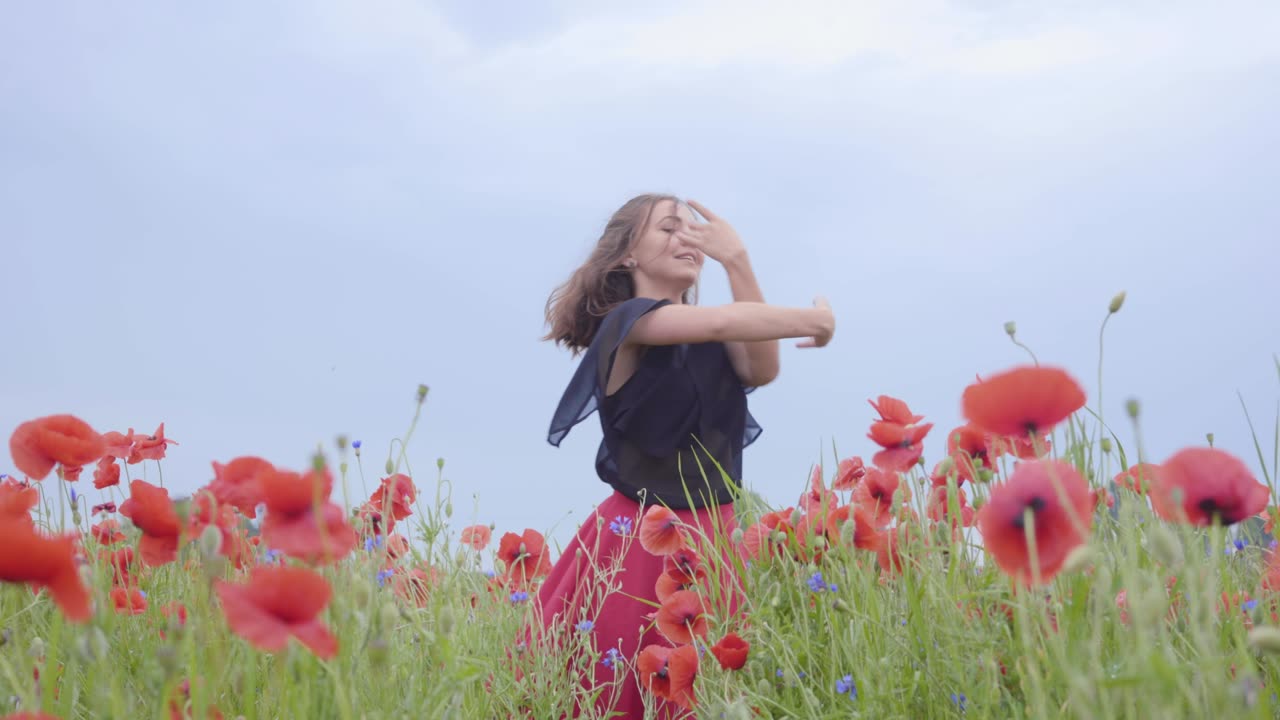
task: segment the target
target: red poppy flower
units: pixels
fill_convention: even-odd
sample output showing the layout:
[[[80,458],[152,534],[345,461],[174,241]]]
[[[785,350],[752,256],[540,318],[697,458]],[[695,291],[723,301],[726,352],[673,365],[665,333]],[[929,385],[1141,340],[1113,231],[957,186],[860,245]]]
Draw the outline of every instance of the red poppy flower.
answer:
[[[257,566],[252,569],[247,584],[218,581],[215,588],[231,630],[261,650],[278,651],[285,649],[292,636],[323,660],[336,656],[338,646],[337,639],[318,617],[331,600],[332,588],[323,576],[305,568],[284,566]]]
[[[975,514],[973,508],[969,506],[964,488],[956,487],[953,492],[948,486],[934,486],[930,491],[926,509],[928,517],[935,522],[947,522],[952,528],[961,527],[971,527],[974,522]],[[952,512],[951,505],[953,498],[957,509]]]
[[[126,541],[126,535],[121,531],[120,522],[113,518],[108,518],[97,524],[92,525],[91,532],[94,538],[102,545],[106,546]]]
[[[1114,507],[1115,499],[1107,488],[1090,488],[1090,495],[1095,511],[1102,508],[1104,506],[1109,509]]]
[[[262,489],[259,480],[260,474],[275,471],[274,465],[263,459],[255,456],[240,456],[224,464],[214,461],[212,465],[216,478],[207,485],[207,489],[212,493],[219,503],[233,506],[249,519],[256,519],[256,506],[262,502]]]
[[[118,459],[127,459],[131,452],[135,437],[134,430],[130,427],[126,435],[115,431],[110,431],[103,433],[103,437],[105,444],[105,455]]]
[[[1235,456],[1216,448],[1188,448],[1178,452],[1157,468],[1149,491],[1153,508],[1160,518],[1203,526],[1212,524],[1216,519],[1224,525],[1231,525],[1258,514],[1266,507],[1270,494],[1269,488],[1257,481],[1246,465]]]
[[[135,579],[131,572],[135,565],[135,554],[132,548],[127,547],[108,552],[104,551],[99,553],[99,558],[106,562],[113,568],[113,585],[128,586],[133,584]]]
[[[821,515],[839,504],[839,495],[825,487],[821,465],[814,468],[811,476],[810,487],[799,499],[799,504],[805,514],[812,515]]]
[[[862,481],[854,490],[852,501],[866,510],[873,525],[878,528],[888,525],[894,517],[894,495],[901,488],[904,501],[910,497],[909,486],[900,483],[897,472],[887,472],[878,468],[870,468]]]
[[[57,463],[74,469],[97,461],[106,452],[103,437],[82,420],[68,413],[48,416],[25,422],[17,427],[10,438],[10,452],[15,466],[26,475],[36,480],[45,479]]]
[[[120,466],[116,463],[114,458],[107,456],[103,456],[98,462],[93,475],[93,484],[96,489],[102,489],[118,485],[121,473]]]
[[[428,566],[428,568],[414,568],[407,571],[398,569],[392,579],[392,586],[395,593],[404,600],[412,603],[419,607],[425,607],[428,599],[430,589],[440,581],[440,574],[437,568]]]
[[[655,583],[655,593],[659,603],[664,602],[676,592],[693,590],[699,582],[705,581],[706,577],[705,569],[700,568],[691,576],[678,568],[665,569]]]
[[[96,515],[100,513],[107,514],[115,513],[117,510],[117,505],[113,502],[107,502],[98,505],[94,505],[91,510],[91,514]]]
[[[75,559],[79,536],[72,534],[49,537],[36,532],[33,526],[19,522],[0,521],[0,582],[24,582],[36,590],[47,587],[52,598],[68,619],[77,622],[85,622],[91,617],[90,594],[81,577]]]
[[[978,526],[986,546],[1000,568],[1010,575],[1029,583],[1034,581],[1031,550],[1027,544],[1025,512],[1030,510],[1034,519],[1034,541],[1040,581],[1047,583],[1061,568],[1071,550],[1084,543],[1092,524],[1093,514],[1088,483],[1074,467],[1063,461],[1037,460],[1020,463],[1006,482],[993,486],[988,502],[978,511]]]
[[[962,403],[964,418],[984,432],[996,435],[1025,438],[1033,434],[1038,437],[1046,436],[1057,424],[1084,406],[1086,397],[1083,388],[1065,371],[1057,368],[1024,366],[1003,372],[971,385],[964,390]]]
[[[1156,473],[1158,466],[1151,463],[1138,463],[1119,473],[1113,478],[1113,482],[1119,487],[1126,489],[1141,495],[1146,495],[1150,488],[1150,484]]]
[[[20,523],[30,526],[34,524],[29,512],[39,503],[39,494],[35,487],[7,481],[0,484],[0,523]]]
[[[865,475],[866,471],[863,459],[859,455],[841,460],[838,465],[836,477],[831,486],[833,490],[842,491],[852,491]]]
[[[164,458],[168,444],[179,444],[164,436],[164,425],[162,421],[153,435],[147,436],[135,436],[127,461],[130,464],[135,464],[144,460],[160,460]]]
[[[536,578],[550,574],[552,566],[542,534],[532,529],[525,529],[521,535],[510,532],[505,533],[500,541],[497,558],[504,563],[506,579],[519,585],[527,584]]]
[[[698,653],[692,645],[684,645],[674,648],[657,645],[648,645],[637,656],[637,671],[643,687],[657,697],[668,700],[685,709],[691,708],[695,702],[694,685],[698,670]]]
[[[726,670],[740,670],[745,664],[749,651],[749,644],[735,633],[730,632],[709,649],[719,662],[722,668]]]
[[[689,544],[686,533],[682,530],[679,518],[671,509],[660,505],[651,505],[642,516],[639,531],[640,544],[645,550],[656,556],[668,555]]]
[[[689,590],[680,590],[673,593],[662,602],[656,614],[656,624],[661,633],[673,643],[680,644],[692,642],[693,637],[705,638],[708,631],[706,612],[701,596],[697,593]]]
[[[305,473],[271,470],[261,472],[258,477],[267,514],[261,525],[261,536],[270,547],[308,563],[327,564],[336,562],[349,554],[357,545],[357,537],[342,507],[329,501],[332,485],[332,477],[327,468],[313,468]]]
[[[133,480],[130,485],[131,496],[120,507],[120,513],[131,520],[143,533],[138,546],[144,563],[155,566],[165,564],[176,559],[181,537],[181,525],[167,490],[141,480]]]
[[[128,614],[137,615],[145,612],[148,605],[147,599],[139,587],[126,587],[116,586],[111,589],[110,594],[115,610],[119,614]]]
[[[903,425],[915,425],[925,416],[913,414],[906,403],[902,400],[881,394],[876,401],[867,400],[877,412],[882,421]]]
[[[973,424],[966,424],[951,431],[947,438],[947,452],[955,464],[957,475],[961,482],[967,480],[971,482],[975,479],[979,468],[990,470],[994,467],[990,455],[991,448],[988,435]]]
[[[923,453],[923,440],[932,428],[932,422],[921,425],[905,426],[894,422],[880,421],[872,424],[868,437],[883,448],[873,456],[873,464],[882,469],[895,472],[905,472],[918,462]]]
[[[378,509],[385,515],[389,512],[396,522],[406,519],[412,512],[412,504],[416,499],[416,489],[410,477],[402,473],[398,473],[382,479],[380,486],[374,493],[373,498]],[[389,527],[386,532],[391,532]]]
[[[477,551],[482,550],[490,543],[492,535],[491,527],[483,525],[473,525],[462,529],[460,539],[463,544],[468,545]]]
[[[826,518],[825,527],[827,540],[832,544],[836,545],[842,543],[843,527],[846,522],[853,521],[853,546],[859,549],[874,550],[878,547],[880,539],[870,511],[860,505],[848,504],[831,511]]]

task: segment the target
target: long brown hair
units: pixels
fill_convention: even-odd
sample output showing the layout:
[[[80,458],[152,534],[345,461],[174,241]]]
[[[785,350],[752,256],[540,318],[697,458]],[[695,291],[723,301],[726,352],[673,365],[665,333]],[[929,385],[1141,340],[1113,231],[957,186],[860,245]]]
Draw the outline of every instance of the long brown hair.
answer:
[[[589,346],[604,316],[616,305],[635,296],[634,280],[630,272],[621,266],[622,260],[647,227],[655,206],[665,200],[682,203],[676,196],[665,194],[642,194],[629,200],[613,213],[587,260],[573,272],[569,279],[552,292],[546,304],[546,320],[551,329],[542,339],[555,341],[556,346],[568,347],[575,356]],[[691,303],[692,288],[684,293],[684,303]]]

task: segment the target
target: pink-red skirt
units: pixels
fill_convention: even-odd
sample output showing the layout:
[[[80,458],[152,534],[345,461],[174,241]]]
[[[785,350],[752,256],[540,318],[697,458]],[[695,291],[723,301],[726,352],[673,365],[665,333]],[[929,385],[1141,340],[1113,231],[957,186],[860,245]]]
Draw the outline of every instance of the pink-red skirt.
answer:
[[[615,491],[587,517],[540,587],[535,606],[543,630],[558,633],[590,633],[592,641],[589,676],[583,678],[584,687],[605,688],[596,704],[597,710],[621,718],[643,718],[645,701],[658,706],[658,718],[691,717],[677,705],[644,692],[635,669],[636,656],[646,645],[674,646],[659,631],[651,618],[657,607],[656,583],[664,571],[664,559],[645,550],[638,539],[643,507],[637,502]],[[720,549],[721,562],[715,564],[721,586],[736,586],[736,580],[724,574],[733,567],[723,549],[735,546],[729,541],[736,524],[732,503],[709,508],[674,510],[679,519],[696,537],[711,538]],[[737,593],[726,593],[717,615],[732,614],[737,610]],[[699,553],[717,552],[699,543]],[[713,659],[709,653],[703,656],[703,662]]]

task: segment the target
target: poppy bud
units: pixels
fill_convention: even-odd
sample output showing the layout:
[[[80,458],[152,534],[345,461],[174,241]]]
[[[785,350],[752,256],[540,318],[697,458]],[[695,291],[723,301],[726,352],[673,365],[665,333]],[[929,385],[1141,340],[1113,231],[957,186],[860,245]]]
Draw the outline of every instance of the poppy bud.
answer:
[[[1065,559],[1062,568],[1062,572],[1069,575],[1087,568],[1093,562],[1093,553],[1088,544],[1081,544],[1072,550]]]
[[[753,714],[749,706],[744,699],[738,699],[726,709],[724,717],[728,720],[753,720]]]
[[[1148,531],[1148,552],[1158,561],[1171,570],[1175,570],[1180,567],[1184,559],[1183,548],[1173,531],[1163,524],[1156,524]]]
[[[1112,314],[1117,313],[1123,305],[1126,295],[1126,291],[1122,291],[1115,295],[1112,299],[1109,306],[1109,312]]]
[[[442,470],[445,462],[443,457],[437,459],[437,464],[438,470]]]
[[[989,483],[994,477],[994,471],[984,467],[978,467],[974,479],[977,483]]]
[[[42,660],[45,654],[45,645],[43,640],[38,636],[32,638],[28,651],[28,656],[35,660]]]
[[[341,451],[345,450],[348,446],[348,437],[344,434],[339,434],[336,439],[336,444],[337,448]]]
[[[385,465],[385,470],[388,475],[393,475],[395,472],[395,465],[389,456]]]
[[[1100,448],[1103,453],[1108,454],[1112,451],[1113,447],[1111,439],[1106,437],[1102,437],[1100,441]]]
[[[455,626],[455,619],[452,611],[450,607],[446,605],[440,611],[437,621],[437,625],[442,635],[447,637],[451,634]]]
[[[1214,439],[1214,434],[1211,432],[1206,434],[1207,442],[1210,447],[1213,447]]]
[[[847,545],[853,545],[856,539],[856,522],[853,520],[847,520],[841,525],[840,532],[840,539],[842,544]]]
[[[743,541],[745,533],[741,527],[737,527],[731,534],[730,539],[733,544],[741,544]]]
[[[383,629],[387,629],[393,627],[399,619],[400,615],[399,609],[394,602],[386,602],[381,606],[379,620]]]
[[[446,501],[445,507],[444,509],[446,518],[451,518],[453,511],[453,507],[451,501]]]
[[[375,637],[369,640],[367,648],[367,656],[372,667],[380,667],[386,664],[390,651],[389,644],[383,637]]]
[[[1270,653],[1280,653],[1280,628],[1272,626],[1258,626],[1249,631],[1247,638],[1249,645],[1255,649]]]
[[[1140,412],[1140,406],[1139,401],[1135,398],[1130,398],[1125,404],[1126,412],[1131,419],[1137,419]]]
[[[367,607],[372,598],[372,591],[368,583],[360,582],[362,583],[356,583],[353,589],[353,597],[354,603],[357,607],[362,609]]]
[[[799,508],[795,508],[792,512],[790,518],[790,523],[792,527],[798,526],[803,516]]]
[[[940,461],[937,467],[936,473],[944,477],[952,474],[955,470],[955,462],[952,456],[947,456]]]
[[[1004,323],[1004,330],[1012,339],[1016,333],[1016,323],[1013,321],[1008,321]]]
[[[341,473],[343,474],[347,473],[348,469],[348,463],[345,461],[341,461],[339,468]]]
[[[419,384],[417,391],[417,403],[422,404],[425,400],[429,391],[428,385],[423,384]]]
[[[211,524],[205,527],[198,539],[197,544],[199,552],[202,558],[207,561],[216,556],[221,545],[222,537],[219,528]]]
[[[167,677],[175,673],[179,670],[179,661],[177,649],[172,644],[164,644],[154,650],[154,655],[165,675]]]

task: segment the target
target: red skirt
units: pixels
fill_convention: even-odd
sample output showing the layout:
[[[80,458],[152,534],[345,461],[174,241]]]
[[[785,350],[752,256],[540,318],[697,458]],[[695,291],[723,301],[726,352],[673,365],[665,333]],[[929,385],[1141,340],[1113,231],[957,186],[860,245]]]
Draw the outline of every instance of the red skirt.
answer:
[[[605,688],[595,706],[606,717],[643,718],[646,699],[657,706],[659,719],[691,716],[675,704],[644,693],[635,670],[636,655],[647,645],[674,646],[658,630],[651,617],[658,607],[655,585],[664,571],[664,558],[650,553],[641,546],[638,534],[644,508],[637,502],[615,491],[587,517],[540,587],[535,606],[542,629],[553,636],[566,633],[591,633],[591,673],[582,679],[585,688]],[[737,577],[729,574],[734,566],[724,548],[736,547],[728,537],[737,526],[732,503],[716,507],[673,511],[696,539],[699,556],[707,559],[708,539],[721,548],[721,562],[714,563],[721,587],[734,589],[725,593],[721,607],[710,611],[722,619],[735,613],[739,604]],[[701,661],[714,660],[708,652]]]

